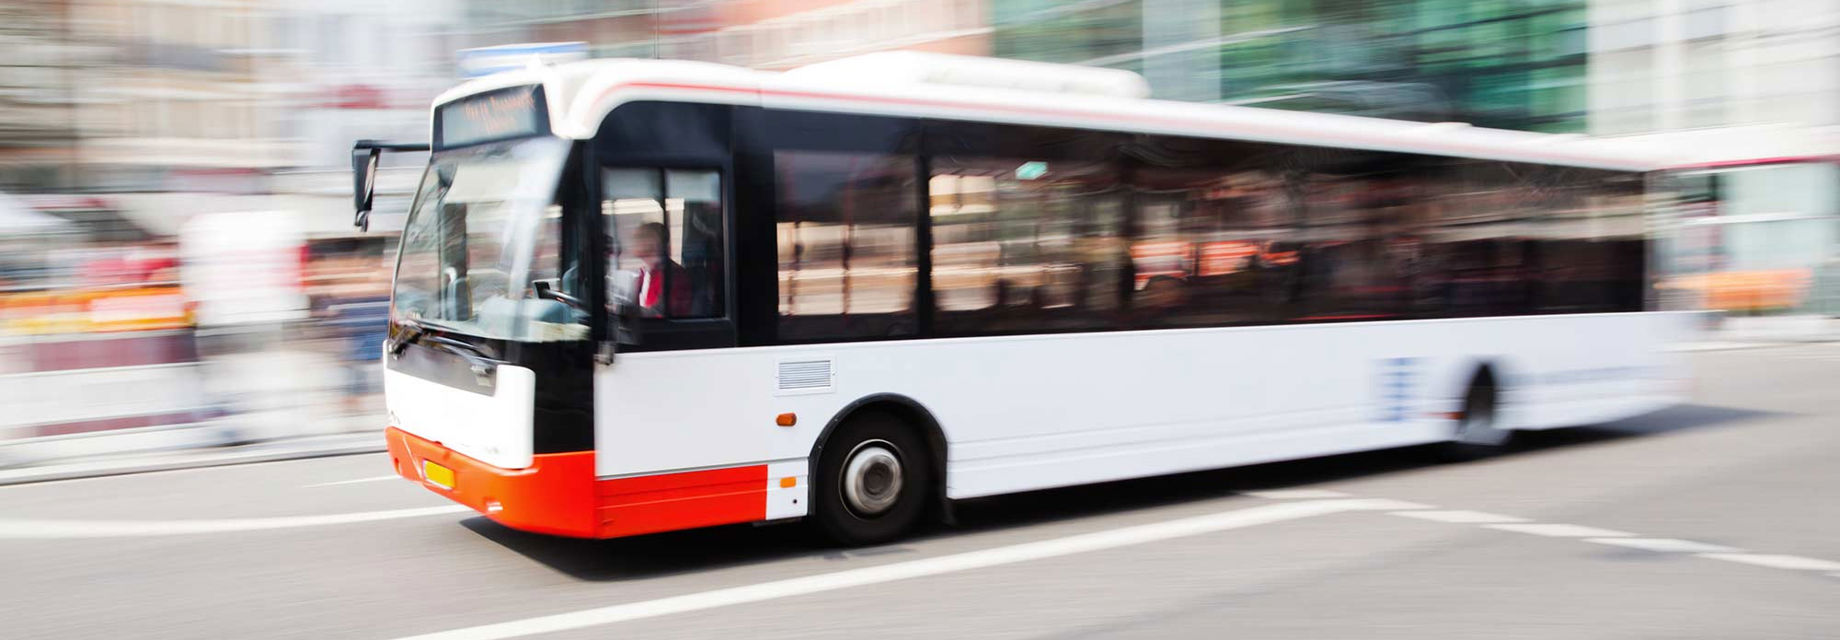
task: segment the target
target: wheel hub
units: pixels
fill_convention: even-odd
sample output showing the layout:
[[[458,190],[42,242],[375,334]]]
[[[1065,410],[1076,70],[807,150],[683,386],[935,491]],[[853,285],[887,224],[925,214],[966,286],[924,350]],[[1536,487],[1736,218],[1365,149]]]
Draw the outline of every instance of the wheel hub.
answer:
[[[898,500],[903,484],[902,464],[896,448],[892,444],[882,440],[872,440],[858,445],[847,458],[842,473],[841,489],[845,503],[859,516],[875,516],[888,511]]]
[[[1505,443],[1510,435],[1509,431],[1496,427],[1496,417],[1492,406],[1473,406],[1465,411],[1462,419],[1457,426],[1456,440],[1468,444],[1488,446],[1497,446]]]

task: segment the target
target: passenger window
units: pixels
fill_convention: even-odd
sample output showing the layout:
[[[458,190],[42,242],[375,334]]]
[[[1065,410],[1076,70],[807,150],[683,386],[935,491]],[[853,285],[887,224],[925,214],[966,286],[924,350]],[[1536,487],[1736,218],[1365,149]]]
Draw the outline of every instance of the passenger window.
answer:
[[[1350,153],[1320,163],[1301,181],[1305,208],[1292,319],[1296,321],[1373,320],[1405,317],[1412,312],[1416,274],[1421,270],[1420,239],[1414,235],[1413,221],[1423,214],[1418,203],[1422,184],[1412,158]]]
[[[775,152],[777,174],[778,336],[785,339],[866,338],[911,335],[916,331],[914,301],[917,271],[915,252],[917,215],[916,166],[914,156],[806,151]]]
[[[932,279],[938,329],[947,336],[1102,329],[1114,327],[1126,279],[1128,254],[1123,226],[1123,194],[1114,164],[1020,158],[978,158],[941,155],[932,159],[930,218],[933,222]]]
[[[1542,220],[1542,241],[1538,243],[1544,267],[1540,281],[1539,311],[1550,313],[1592,313],[1642,310],[1645,303],[1645,243],[1643,229],[1645,207],[1643,185],[1639,177],[1587,170],[1551,168],[1547,170],[1561,175],[1549,181],[1564,187],[1547,187],[1546,192],[1561,191],[1569,196],[1547,207]]]
[[[724,262],[725,248],[720,175],[713,171],[640,169],[606,169],[603,173],[603,217],[608,237],[607,293],[611,311],[624,306],[637,309],[642,316],[683,319],[724,317]]]
[[[1139,230],[1131,248],[1133,263],[1133,308],[1138,326],[1220,326],[1271,322],[1283,317],[1295,289],[1297,273],[1295,220],[1282,176],[1261,166],[1270,162],[1242,162],[1239,168],[1222,167],[1140,167],[1132,176]],[[1260,159],[1249,151],[1239,155],[1246,160]]]

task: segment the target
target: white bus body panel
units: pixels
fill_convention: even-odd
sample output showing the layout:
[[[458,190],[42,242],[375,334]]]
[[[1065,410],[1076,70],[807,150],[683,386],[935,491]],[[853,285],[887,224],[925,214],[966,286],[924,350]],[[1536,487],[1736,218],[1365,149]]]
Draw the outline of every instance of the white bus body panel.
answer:
[[[1492,363],[1500,390],[1503,427],[1537,429],[1597,423],[1652,411],[1682,399],[1684,366],[1664,347],[1684,336],[1690,314],[1623,313],[1143,331],[904,341],[622,354],[596,374],[597,473],[605,477],[805,459],[830,420],[857,399],[882,393],[909,397],[934,415],[948,443],[947,494],[961,498],[1448,440],[1464,391],[1481,362]],[[789,391],[778,388],[782,363],[830,362],[830,385]],[[796,427],[777,427],[775,416],[796,412]]]
[[[385,368],[384,377],[386,404],[392,425],[415,436],[438,443],[458,453],[499,468],[518,469],[529,467],[533,461],[533,419],[535,376],[533,371],[523,367],[501,365],[496,368],[494,394],[490,396],[448,386]]]

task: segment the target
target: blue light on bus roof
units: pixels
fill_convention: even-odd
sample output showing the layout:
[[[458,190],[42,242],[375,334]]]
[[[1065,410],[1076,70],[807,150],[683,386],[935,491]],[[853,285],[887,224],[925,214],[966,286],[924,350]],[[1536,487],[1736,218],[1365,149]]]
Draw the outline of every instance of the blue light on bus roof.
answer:
[[[524,43],[465,49],[457,52],[456,56],[460,74],[467,78],[474,78],[501,72],[525,68],[534,59],[544,64],[550,64],[587,59],[587,44],[583,42],[557,42],[553,43]]]

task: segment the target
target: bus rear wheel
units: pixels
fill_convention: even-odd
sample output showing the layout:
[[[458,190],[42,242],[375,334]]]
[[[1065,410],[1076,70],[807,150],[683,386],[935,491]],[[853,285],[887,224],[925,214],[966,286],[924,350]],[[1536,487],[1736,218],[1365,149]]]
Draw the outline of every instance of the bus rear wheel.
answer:
[[[830,436],[820,452],[814,506],[816,511],[814,522],[822,535],[838,543],[851,546],[876,544],[894,540],[909,532],[923,516],[932,481],[931,461],[924,442],[908,425],[892,415],[877,412],[854,415]]]
[[[1462,410],[1455,424],[1450,440],[1440,447],[1440,457],[1453,461],[1467,461],[1495,455],[1502,451],[1513,437],[1513,431],[1501,428],[1498,424],[1498,394],[1491,375],[1485,373],[1477,376],[1466,393]]]

